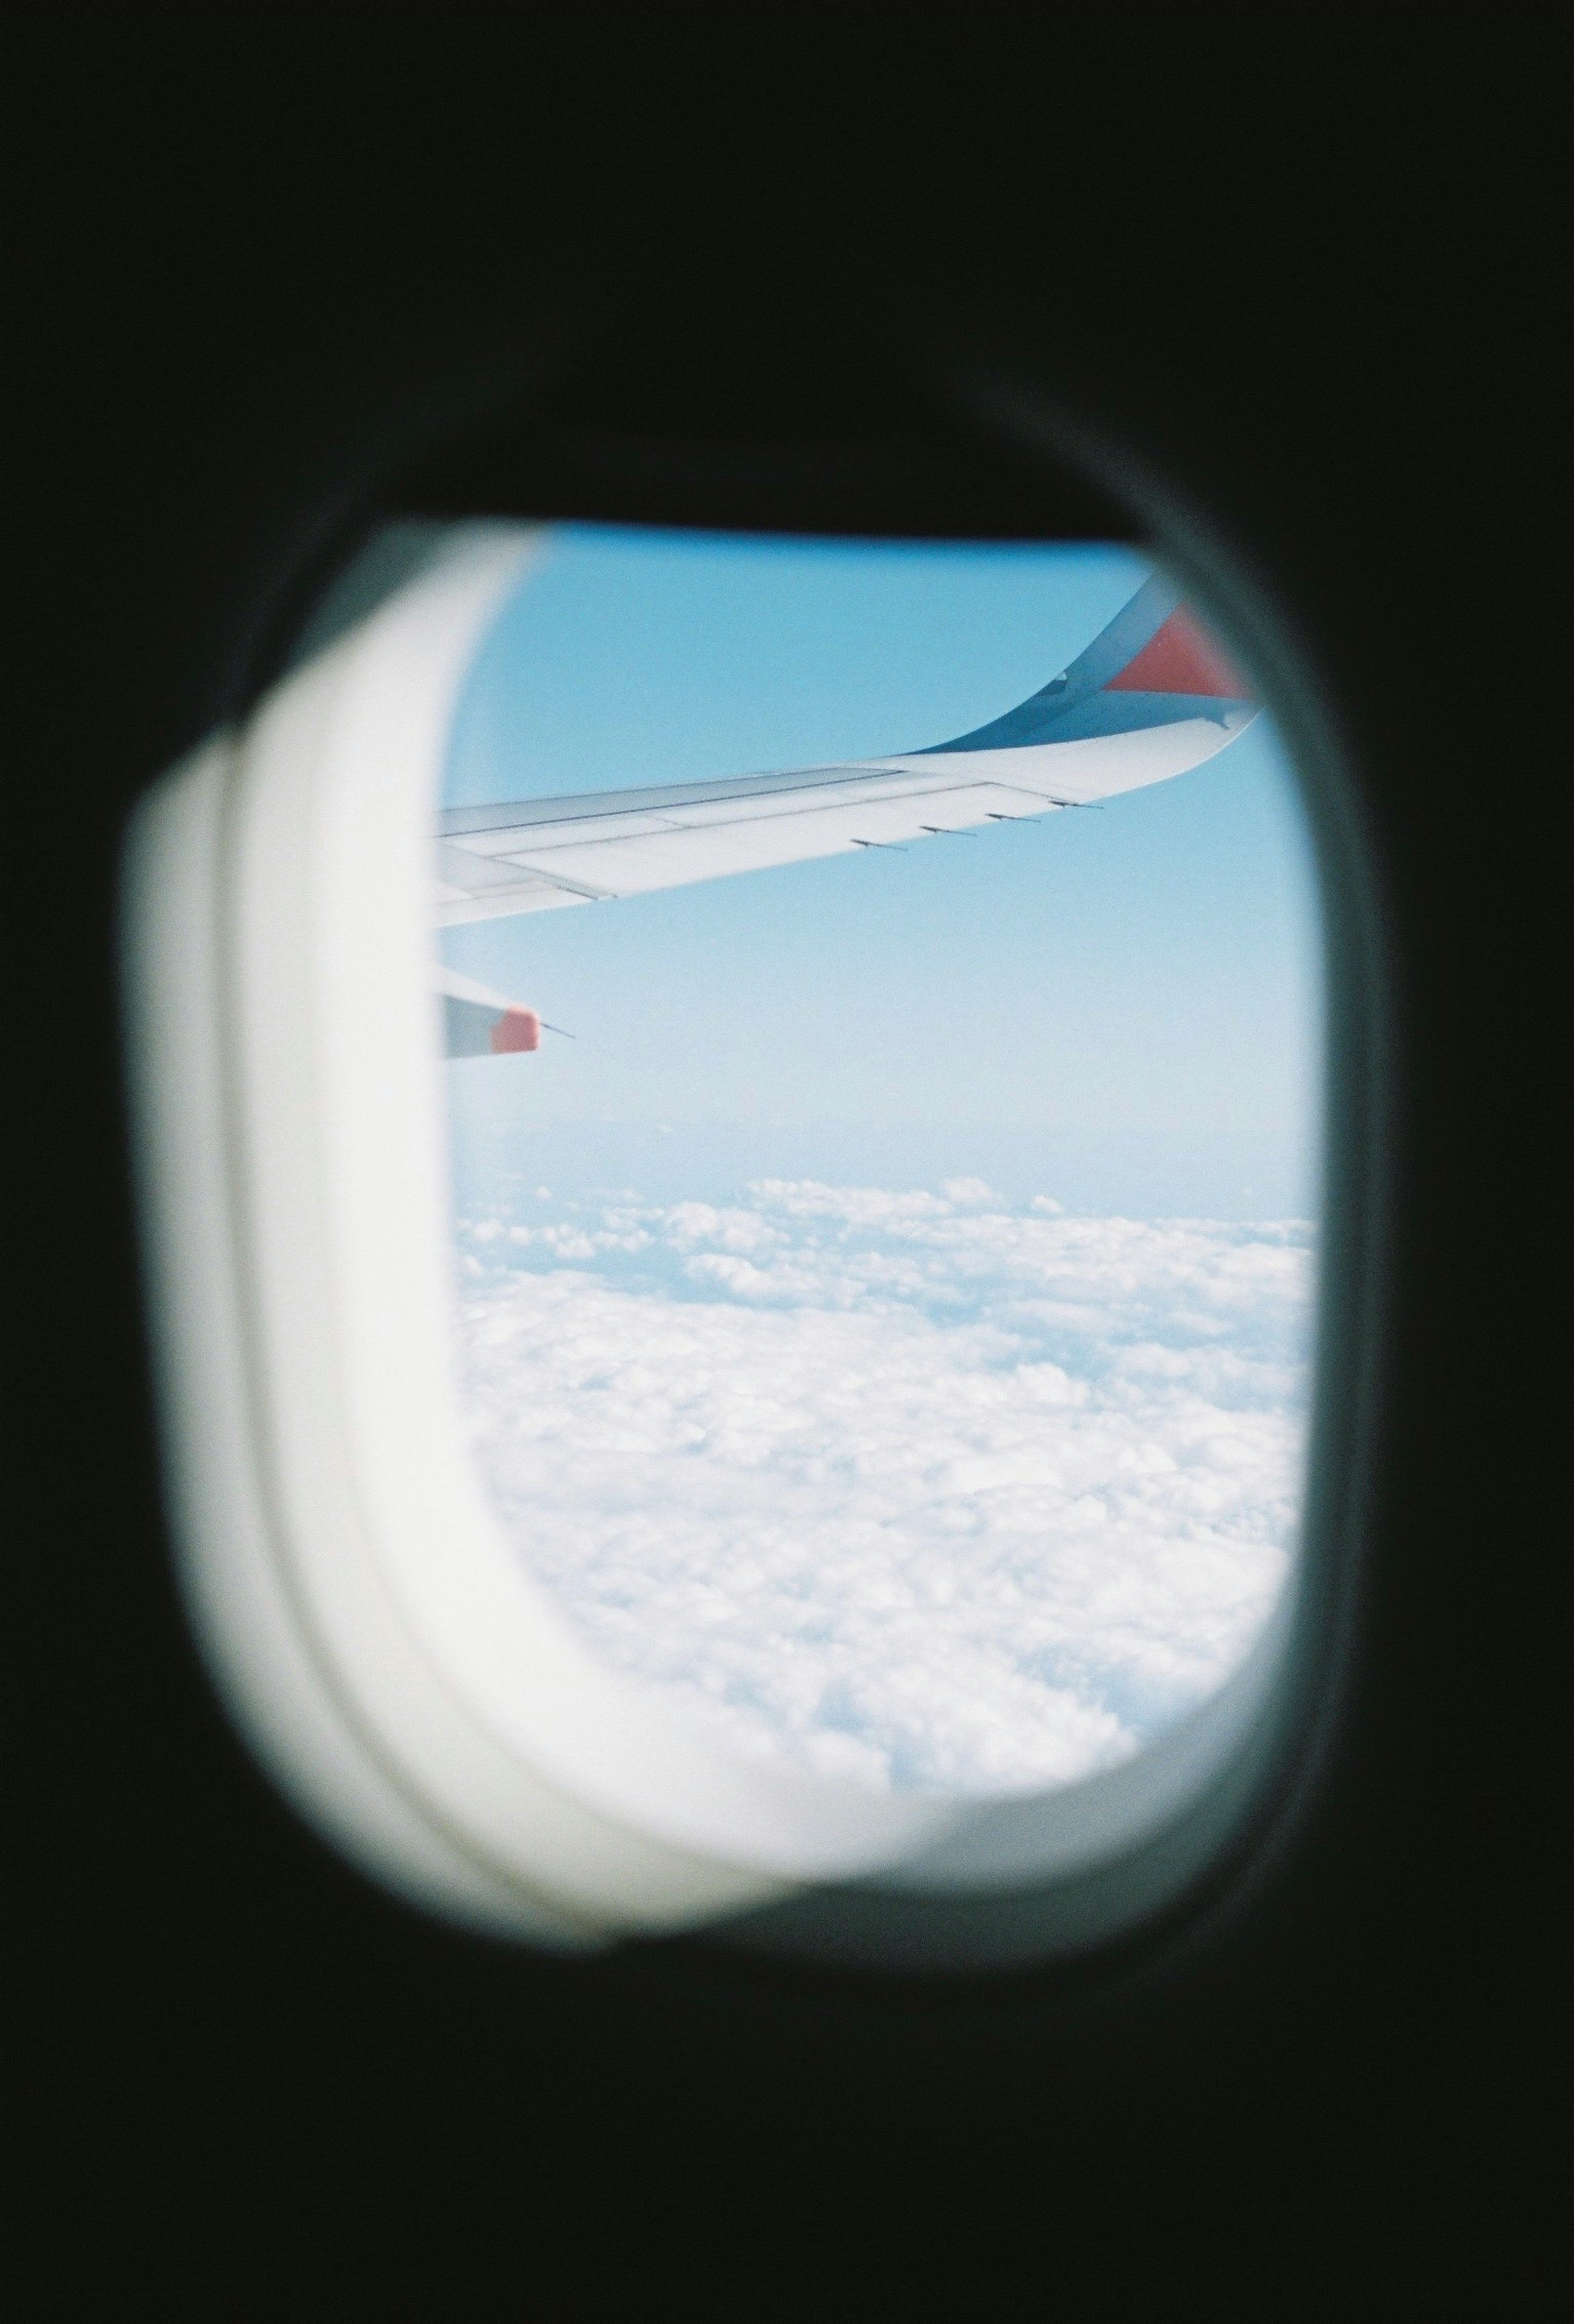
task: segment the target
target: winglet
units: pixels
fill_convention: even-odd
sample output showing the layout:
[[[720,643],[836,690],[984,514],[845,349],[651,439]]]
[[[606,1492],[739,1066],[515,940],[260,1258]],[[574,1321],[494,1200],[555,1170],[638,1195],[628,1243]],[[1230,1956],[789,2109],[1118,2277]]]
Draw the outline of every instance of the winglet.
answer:
[[[1124,667],[1104,681],[1105,691],[1138,691],[1245,701],[1253,698],[1251,689],[1215,640],[1184,604],[1176,608]]]
[[[1252,691],[1196,616],[1180,604],[1173,586],[1161,576],[1153,576],[1061,675],[1014,709],[958,738],[913,755],[927,757],[1036,746],[1042,743],[1080,739],[1085,733],[1124,731],[1129,726],[1193,717],[1193,702],[1235,705],[1252,704]],[[1099,698],[1136,693],[1149,697],[1148,704],[1123,708],[1111,723],[1116,706]]]

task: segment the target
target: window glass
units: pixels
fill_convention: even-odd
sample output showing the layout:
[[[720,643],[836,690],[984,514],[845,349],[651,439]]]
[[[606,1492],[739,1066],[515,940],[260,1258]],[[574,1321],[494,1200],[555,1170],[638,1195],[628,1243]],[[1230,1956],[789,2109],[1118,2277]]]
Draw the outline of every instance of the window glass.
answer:
[[[1321,972],[1316,872],[1295,781],[1271,720],[1162,578],[1129,548],[782,540],[579,525],[548,529],[477,657],[455,715],[442,799],[439,896],[462,1363],[476,1461],[521,1556],[612,1664],[666,1691],[736,1745],[869,1785],[990,1795],[1069,1781],[1128,1757],[1219,1688],[1260,1632],[1290,1573],[1301,1502],[1319,1150]]]

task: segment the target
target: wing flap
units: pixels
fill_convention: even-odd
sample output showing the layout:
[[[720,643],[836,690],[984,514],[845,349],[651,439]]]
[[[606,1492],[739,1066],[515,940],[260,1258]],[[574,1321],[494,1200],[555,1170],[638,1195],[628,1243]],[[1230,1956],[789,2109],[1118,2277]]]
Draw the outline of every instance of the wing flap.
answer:
[[[1055,804],[1042,793],[993,781],[921,780],[883,772],[858,784],[838,785],[831,802],[770,802],[756,793],[730,814],[718,802],[656,822],[643,815],[634,831],[620,830],[616,817],[569,821],[508,834],[519,852],[477,855],[476,889],[467,899],[454,892],[455,865],[467,851],[451,841],[445,845],[440,918],[447,922],[489,916],[505,908],[532,911],[563,901],[637,894],[869,848],[905,844],[926,836],[1051,811]]]

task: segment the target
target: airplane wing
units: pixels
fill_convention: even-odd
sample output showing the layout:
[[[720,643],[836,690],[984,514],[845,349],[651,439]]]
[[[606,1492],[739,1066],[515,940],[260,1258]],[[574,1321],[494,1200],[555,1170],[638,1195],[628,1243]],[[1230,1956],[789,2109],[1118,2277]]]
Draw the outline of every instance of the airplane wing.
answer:
[[[1213,756],[1257,714],[1248,688],[1166,581],[1152,578],[1061,676],[1005,715],[953,741],[897,756],[707,781],[448,809],[440,815],[437,920],[444,926],[609,899],[858,850],[893,846],[1086,805],[1177,775]],[[442,987],[451,1056],[536,1047],[526,1036],[534,1013],[446,974]]]
[[[1247,688],[1164,581],[1151,580],[1062,676],[1002,717],[955,741],[887,758],[691,783],[443,810],[440,819],[438,921],[448,925],[633,895],[745,872],[922,838],[1092,803],[1180,773],[1214,754],[1256,714]]]

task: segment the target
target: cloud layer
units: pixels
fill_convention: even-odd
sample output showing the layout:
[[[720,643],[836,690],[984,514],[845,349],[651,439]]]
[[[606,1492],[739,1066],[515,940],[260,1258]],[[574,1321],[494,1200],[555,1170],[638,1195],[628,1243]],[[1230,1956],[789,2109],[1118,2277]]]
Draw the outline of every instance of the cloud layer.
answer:
[[[1051,1201],[1012,1208],[974,1179],[917,1193],[766,1180],[730,1205],[533,1200],[460,1228],[463,1352],[477,1458],[521,1553],[610,1661],[668,1689],[749,1751],[773,1750],[872,1785],[986,1794],[1069,1780],[1125,1756],[1220,1684],[1259,1630],[1286,1574],[1300,1501],[1310,1288],[1310,1230],[1301,1222],[1254,1226],[1063,1216]]]

